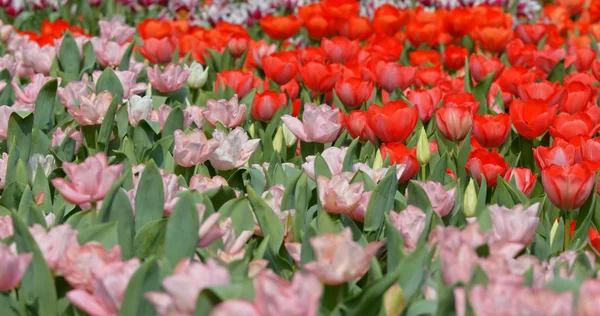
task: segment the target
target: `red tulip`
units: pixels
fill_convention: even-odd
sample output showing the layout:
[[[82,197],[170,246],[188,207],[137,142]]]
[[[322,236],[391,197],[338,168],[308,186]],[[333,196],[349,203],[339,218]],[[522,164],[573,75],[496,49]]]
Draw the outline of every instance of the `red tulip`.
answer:
[[[600,127],[600,125],[595,124],[588,114],[581,112],[574,113],[576,114],[562,113],[558,114],[553,120],[551,125],[549,127],[549,133],[554,138],[561,138],[568,141],[577,136],[586,136],[591,137],[597,132]]]
[[[445,67],[450,70],[457,70],[463,67],[465,63],[466,57],[468,54],[468,50],[462,46],[449,45],[445,49],[442,55],[442,60]]]
[[[473,116],[470,106],[459,105],[457,106],[443,106],[436,110],[436,119],[435,121],[438,131],[446,138],[453,141],[459,141],[465,138],[472,126],[473,122]]]
[[[278,40],[284,40],[289,38],[293,36],[299,30],[302,25],[302,21],[298,19],[294,16],[279,16],[275,17],[270,15],[261,19],[260,24],[261,27],[266,34],[273,39]]]
[[[411,107],[404,102],[399,100],[386,103],[384,106],[371,105],[367,111],[368,122],[369,126],[376,136],[385,143],[396,142],[403,142],[409,137],[417,122],[418,116],[418,111],[415,107]]]
[[[404,164],[405,168],[403,173],[398,182],[403,183],[407,181],[413,177],[418,171],[419,167],[419,163],[416,158],[416,148],[408,149],[404,144],[400,143],[390,143],[388,144],[382,144],[381,149],[382,158],[385,160],[389,154],[390,158],[390,164],[396,163],[397,164]]]
[[[558,83],[551,83],[547,81],[543,81],[541,82],[530,82],[521,84],[517,87],[517,91],[516,95],[521,99],[526,102],[532,99],[536,99],[541,100],[548,102],[548,106],[562,105],[566,101],[567,95],[567,90]]]
[[[417,73],[416,85],[421,86],[430,86],[428,85],[434,86],[440,81],[444,79],[448,76],[443,70],[441,66],[436,67],[418,68]]]
[[[335,86],[335,90],[336,94],[340,100],[346,107],[351,108],[358,108],[371,97],[373,90],[373,82],[369,81],[365,81],[359,78],[349,78],[338,80]]]
[[[300,68],[300,74],[305,84],[308,88],[314,92],[319,93],[326,93],[332,90],[336,82],[339,77],[339,73],[334,72],[330,65],[326,65],[321,62],[309,62]]]
[[[533,139],[545,133],[556,114],[556,107],[550,107],[547,102],[535,99],[524,102],[518,99],[514,99],[511,104],[510,111],[510,116],[513,124],[518,133],[522,136],[529,139]]]
[[[536,68],[543,72],[543,73],[548,74],[552,72],[552,71],[559,62],[566,57],[566,52],[563,48],[553,49],[549,48],[544,50],[535,52],[534,55],[534,61]]]
[[[294,52],[277,52],[263,57],[262,60],[262,64],[265,75],[279,85],[284,85],[291,81],[297,75],[298,69],[298,61]]]
[[[473,128],[472,133],[476,140],[483,146],[487,148],[496,148],[503,144],[507,139],[510,133],[510,115],[502,113],[495,116],[487,114],[483,115],[476,114],[473,119]]]
[[[510,166],[506,162],[502,156],[495,152],[489,152],[484,149],[476,149],[471,152],[465,167],[469,175],[473,177],[480,185],[482,181],[482,177],[485,177],[486,181],[487,187],[492,187],[496,185],[498,176],[503,177],[506,175]]]
[[[296,99],[299,93],[299,85],[297,80],[293,79],[284,85],[280,86],[281,91],[287,93],[287,94],[290,98],[291,99]]]
[[[537,45],[539,41],[543,38],[547,31],[545,24],[519,24],[515,30],[515,34],[525,43],[530,44]]]
[[[531,192],[535,186],[537,179],[537,174],[533,174],[531,170],[527,168],[513,168],[505,175],[504,179],[509,182],[514,178],[517,188],[527,196],[531,195]]]
[[[582,145],[581,150],[582,148],[582,158],[586,160],[598,162],[600,162],[600,137],[596,137],[594,138],[585,140],[585,141]]]
[[[251,113],[253,119],[265,122],[269,122],[272,118],[274,114],[278,111],[280,107],[287,105],[287,98],[285,94],[267,90],[262,93],[256,93],[253,102],[252,106]]]
[[[175,45],[170,37],[166,37],[159,39],[153,38],[149,38],[144,40],[143,46],[140,51],[150,62],[158,64],[162,64],[169,63],[172,59],[175,48]]]
[[[584,110],[593,97],[593,92],[592,87],[586,84],[576,81],[565,85],[567,92],[566,100],[560,105],[560,112],[575,113]]]
[[[407,99],[417,108],[419,113],[419,117],[422,122],[426,122],[430,120],[434,112],[438,105],[441,96],[441,92],[439,88],[433,88],[435,89],[423,90],[425,89],[411,90],[407,90],[406,95]]]
[[[563,210],[573,210],[583,205],[593,189],[595,176],[586,163],[575,163],[577,164],[564,166],[550,165],[542,170],[542,184],[549,199],[555,206]]]
[[[237,58],[243,55],[245,51],[249,49],[251,42],[251,38],[250,40],[249,36],[233,35],[235,36],[232,36],[227,45],[227,50],[232,57]]]
[[[586,72],[592,67],[592,63],[596,60],[597,52],[593,49],[588,47],[586,48],[580,48],[575,50],[575,55],[576,59],[574,64],[578,71]]]
[[[499,78],[503,71],[505,66],[498,58],[492,58],[488,59],[481,55],[476,54],[472,54],[469,59],[469,67],[471,76],[475,82],[480,82],[484,80],[489,74],[494,73],[494,81]]]
[[[350,136],[354,138],[359,138],[360,142],[365,142],[369,141],[374,144],[375,142],[375,136],[368,124],[367,114],[365,111],[355,110],[348,115],[346,119],[346,127]]]
[[[226,86],[230,86],[241,99],[244,96],[253,88],[255,79],[252,73],[248,72],[244,72],[239,70],[224,70],[217,74],[215,85],[215,90],[219,91],[221,85]]]
[[[360,41],[351,41],[346,37],[340,36],[336,36],[331,39],[323,38],[321,42],[321,47],[329,62],[336,63],[345,63],[350,61],[357,56],[358,52],[360,48]]]
[[[475,97],[471,94],[467,92],[456,92],[452,93],[447,93],[443,98],[443,102],[442,102],[444,106],[468,106],[473,114],[477,112],[479,108],[480,104],[476,101]]]
[[[372,24],[373,28],[375,32],[384,34],[390,36],[392,36],[404,26],[408,22],[409,18],[408,14],[404,13],[398,8],[389,4],[385,4],[375,9]]]
[[[414,83],[417,75],[417,68],[413,67],[405,67],[400,65],[395,62],[378,62],[375,67],[375,72],[378,82],[382,88],[391,93],[397,88],[404,90]]]
[[[594,60],[591,67],[593,76],[598,80],[600,81],[600,60],[596,60],[598,59]]]

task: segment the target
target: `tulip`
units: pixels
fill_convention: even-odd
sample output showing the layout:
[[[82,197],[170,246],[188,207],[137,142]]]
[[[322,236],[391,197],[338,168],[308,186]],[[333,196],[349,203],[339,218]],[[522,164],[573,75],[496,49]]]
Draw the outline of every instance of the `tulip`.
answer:
[[[154,38],[149,38],[145,39],[142,47],[140,51],[146,59],[147,58],[150,62],[157,64],[165,64],[170,62],[174,53],[175,49],[175,45],[170,37],[165,37],[160,39]]]
[[[473,115],[469,106],[443,106],[436,110],[436,119],[435,121],[438,131],[446,138],[453,141],[459,141],[464,139],[467,135],[473,124]]]
[[[245,51],[249,49],[251,40],[248,35],[243,36],[239,35],[235,35],[230,38],[230,39],[227,44],[227,50],[232,57],[235,58],[241,57],[244,53]]]
[[[186,258],[177,265],[175,273],[162,280],[162,287],[167,293],[157,292],[149,292],[144,294],[145,298],[153,304],[158,313],[164,316],[176,314],[179,315],[193,315],[196,309],[196,301],[198,296],[202,290],[209,287],[230,284],[230,279],[229,272],[225,268],[218,266],[214,261],[208,260],[204,265],[202,262],[192,261]]]
[[[535,67],[541,71],[546,74],[550,74],[555,67],[559,62],[565,58],[566,52],[564,48],[553,49],[549,47],[543,50],[540,50],[534,53],[534,59]]]
[[[520,135],[528,139],[533,139],[545,133],[556,114],[556,107],[550,107],[548,102],[535,99],[524,102],[518,99],[514,99],[511,104],[510,115],[512,122],[515,128]]]
[[[120,44],[124,44],[130,40],[136,32],[136,28],[129,26],[121,21],[117,18],[113,18],[112,20],[101,20],[97,22],[100,28],[100,37],[106,40],[118,42],[116,43]]]
[[[535,203],[527,208],[520,204],[515,206],[511,209],[496,205],[488,206],[492,221],[492,248],[499,242],[503,244],[516,244],[521,250],[531,243],[533,240],[536,228],[539,222],[537,214],[539,203]]]
[[[360,48],[360,41],[350,41],[347,37],[341,36],[336,36],[331,39],[323,38],[321,42],[321,47],[325,54],[329,62],[334,63],[340,63],[342,64],[350,61],[357,55]]]
[[[429,90],[419,89],[417,90],[407,90],[406,95],[407,99],[417,108],[419,113],[419,117],[422,122],[426,122],[430,120],[434,112],[437,107],[440,100],[439,95],[439,89],[431,89]]]
[[[126,43],[122,45],[115,42],[110,41],[98,38],[92,38],[91,42],[93,46],[96,57],[99,64],[104,67],[118,67],[126,51],[128,46]]]
[[[585,84],[581,82],[575,81],[576,82],[571,82],[565,85],[566,91],[566,100],[560,104],[560,112],[566,112],[572,114],[585,110],[586,107],[591,100],[595,93],[593,89],[590,85]]]
[[[367,115],[369,126],[376,136],[385,143],[396,142],[404,142],[411,134],[416,124],[418,117],[418,111],[415,107],[411,107],[402,101],[394,101],[385,103],[383,107],[375,105],[371,105],[367,111]]]
[[[474,179],[470,179],[464,193],[463,206],[463,213],[467,218],[474,217],[476,214],[477,198],[477,194],[473,180]]]
[[[70,248],[79,248],[79,243],[77,237],[77,230],[72,229],[70,225],[64,224],[54,227],[48,231],[39,224],[34,224],[29,230],[41,251],[47,264],[49,269],[57,274],[65,257],[66,250]]]
[[[418,241],[425,227],[426,221],[426,214],[420,209],[409,204],[406,208],[399,213],[393,212],[389,212],[391,224],[402,234],[404,245],[408,251],[413,251],[416,247]]]
[[[228,128],[234,128],[240,126],[246,118],[246,104],[239,104],[237,95],[235,95],[228,101],[224,99],[218,100],[210,99],[206,101],[207,110],[202,113],[204,118],[213,128],[218,121],[224,126]]]
[[[243,98],[253,87],[254,83],[254,77],[252,73],[248,72],[244,72],[237,70],[230,70],[228,71],[222,71],[217,74],[217,78],[215,84],[215,91],[221,89],[221,86],[228,86],[232,88],[239,98]]]
[[[333,89],[340,75],[334,71],[330,65],[326,65],[321,62],[312,62],[312,61],[303,65],[300,69],[300,75],[303,81],[307,87],[311,90],[316,93],[327,93]]]
[[[541,146],[533,149],[534,158],[539,169],[541,170],[551,165],[565,166],[569,165],[573,165],[578,159],[577,149],[573,145],[566,143],[556,145],[550,148]]]
[[[347,228],[339,234],[327,233],[310,238],[310,243],[313,248],[315,254],[316,260],[308,263],[304,266],[305,270],[313,273],[319,277],[321,281],[328,285],[337,285],[360,278],[368,271],[371,260],[382,245],[382,242],[374,242],[370,243],[364,248],[357,243],[353,241],[351,228]]]
[[[504,64],[497,58],[493,58],[487,59],[482,55],[472,54],[469,59],[469,65],[470,73],[474,81],[478,83],[484,80],[490,74],[494,73],[493,81],[497,80],[503,72],[504,68]]]
[[[584,163],[575,163],[577,164],[564,166],[552,165],[545,167],[542,171],[542,184],[549,199],[555,206],[563,210],[572,210],[578,208],[584,204],[591,192],[594,186],[594,172]]]
[[[7,216],[0,216],[0,239],[4,239],[14,234],[14,226],[12,221],[12,217],[9,215],[5,215]]]
[[[420,130],[419,135],[416,148],[417,148],[416,153],[416,157],[419,163],[423,166],[427,165],[428,164],[430,160],[431,154],[430,146],[427,138],[427,134],[424,128],[425,127],[421,127],[421,132]]]
[[[123,164],[108,166],[107,156],[103,153],[101,153],[86,158],[85,161],[79,164],[64,162],[62,166],[65,173],[70,179],[71,183],[63,178],[58,178],[52,179],[52,184],[61,194],[66,201],[73,204],[81,204],[100,201],[104,198],[106,194],[112,185],[120,176],[123,169]]]
[[[445,48],[445,49],[442,55],[442,59],[445,67],[450,70],[457,70],[463,67],[465,63],[466,56],[468,55],[468,50],[460,46],[450,45]]]
[[[29,67],[37,74],[49,75],[50,71],[53,61],[57,55],[54,48],[50,45],[45,45],[41,47],[35,43],[29,42],[23,47],[22,52],[22,58],[23,66]]]
[[[453,188],[446,191],[441,183],[430,181],[426,182],[414,181],[422,187],[428,197],[429,200],[434,211],[441,217],[447,216],[451,212],[454,205],[456,194],[456,187]]]
[[[83,142],[83,136],[81,132],[76,130],[73,130],[69,127],[63,131],[59,126],[52,134],[51,145],[52,147],[59,146],[63,143],[64,140],[67,136],[75,142],[75,149],[74,153],[77,153],[79,149]],[[1,130],[0,132],[0,138],[1,136]],[[0,107],[1,112],[2,107]]]
[[[190,71],[182,69],[179,65],[169,64],[162,73],[156,64],[153,68],[148,67],[147,72],[149,80],[153,87],[157,90],[164,93],[175,91],[183,87],[187,80],[190,74]]]
[[[29,181],[32,186],[34,184],[38,166],[41,166],[45,176],[48,177],[53,170],[56,169],[56,164],[54,156],[50,155],[33,154],[28,161],[27,169],[29,177]]]
[[[210,214],[205,219],[204,215],[206,211],[206,206],[203,204],[197,204],[197,208],[198,216],[200,220],[200,225],[198,231],[198,247],[205,247],[211,244],[222,237],[224,233],[223,233],[218,225],[216,225],[218,220],[219,220],[220,214],[216,213]]]
[[[3,105],[4,106],[0,106],[0,139],[6,139],[8,135],[8,126],[10,118],[13,112],[15,112],[15,108],[9,106]]]
[[[527,102],[533,99],[547,101],[548,105],[552,107],[556,105],[560,106],[566,101],[567,95],[567,90],[558,83],[553,84],[544,80],[543,82],[531,82],[524,84],[519,84],[517,88],[517,96],[524,101]]]
[[[484,149],[476,149],[471,152],[465,167],[469,175],[473,176],[480,185],[483,177],[485,176],[487,187],[492,187],[496,185],[497,181],[497,176],[504,177],[507,172],[508,172],[509,166],[501,155],[495,152],[489,152]]]
[[[373,90],[373,82],[369,81],[365,81],[361,79],[357,78],[339,79],[335,85],[335,90],[336,94],[345,107],[352,108],[358,108],[371,97]]]
[[[362,142],[368,142],[375,143],[375,136],[373,132],[369,126],[367,122],[368,122],[367,113],[364,111],[356,110],[351,112],[346,118],[346,127],[350,136],[354,138],[358,138]]]
[[[526,168],[511,168],[509,172],[505,175],[504,179],[509,182],[514,178],[517,188],[527,196],[531,195],[531,192],[535,186],[537,179],[537,174],[533,174],[531,170]]]
[[[132,96],[147,90],[147,83],[136,83],[138,73],[131,71],[115,71],[115,75],[118,77],[121,84],[124,92],[122,97],[126,99],[130,98]],[[97,80],[101,74],[101,72],[95,72],[91,75],[94,77],[94,81],[97,82]],[[96,74],[98,74],[96,78]]]
[[[89,96],[85,95],[79,96],[79,107],[68,107],[67,110],[78,123],[83,126],[96,125],[102,124],[105,115],[109,108],[113,98],[112,94],[108,91],[104,91],[97,94],[93,93]]]
[[[354,174],[350,173],[343,173],[334,176],[330,179],[324,176],[320,175],[317,180],[317,185],[321,204],[324,210],[330,213],[337,214],[345,214],[354,210],[358,205],[364,190],[364,185],[362,182],[354,183],[350,183]]]
[[[200,164],[207,160],[219,146],[220,142],[214,139],[208,140],[201,129],[195,129],[186,135],[180,130],[175,131],[174,136],[174,141],[175,143],[173,151],[173,157],[176,163],[181,166],[190,167]]]
[[[257,148],[260,142],[260,139],[249,139],[245,131],[241,127],[237,127],[226,135],[223,131],[217,130],[213,133],[213,138],[220,142],[220,146],[212,154],[209,159],[212,166],[217,170],[231,170],[242,166],[247,163],[251,156]]]
[[[419,167],[419,163],[416,158],[416,148],[409,150],[404,144],[400,143],[390,143],[388,144],[383,144],[380,149],[381,153],[382,159],[386,159],[389,154],[390,158],[390,163],[395,163],[399,165],[404,164],[405,168],[401,178],[399,179],[398,183],[403,183],[407,181],[413,177],[418,171]]]
[[[263,31],[271,38],[277,40],[285,40],[293,36],[299,30],[302,25],[302,21],[298,19],[294,16],[274,16],[270,15],[265,17],[260,20],[260,25]]]
[[[298,68],[298,61],[296,55],[290,52],[278,52],[262,57],[262,64],[265,75],[279,85],[284,85],[288,83],[297,76]]]
[[[86,82],[80,81],[70,81],[64,88],[59,86],[57,93],[59,97],[61,102],[67,109],[69,108],[76,107],[75,101],[79,100],[79,96],[88,96],[89,92],[88,90],[93,88],[93,86]]]
[[[219,249],[217,253],[217,257],[220,261],[224,263],[228,263],[236,260],[240,260],[244,258],[245,253],[244,246],[253,235],[253,231],[242,231],[237,238],[233,227],[231,218],[228,218],[222,222],[221,221],[220,228],[223,233],[224,231],[223,240],[223,250]]]
[[[375,66],[375,70],[377,81],[383,89],[390,93],[394,91],[397,88],[404,90],[414,83],[416,78],[417,70],[415,67],[407,67],[399,65],[394,62],[380,62]]]
[[[582,316],[591,316],[595,315],[600,308],[600,301],[597,299],[600,295],[600,281],[596,279],[588,279],[584,281],[579,290],[579,297],[577,305],[577,315]]]
[[[473,126],[472,133],[478,143],[487,148],[495,148],[501,146],[507,139],[510,133],[510,115],[503,113],[493,116],[488,114],[484,115],[475,114],[473,120]]]
[[[193,89],[199,89],[203,87],[207,80],[209,67],[208,66],[205,70],[202,65],[194,60],[190,66],[186,65],[184,66],[185,70],[189,71],[190,74],[187,80],[188,85]]]
[[[94,278],[93,273],[100,270],[105,266],[114,263],[122,263],[121,256],[120,246],[114,246],[111,250],[107,251],[99,242],[89,242],[81,246],[69,246],[59,260],[58,270],[58,274],[63,276],[72,288],[92,292],[94,287]]]
[[[587,72],[592,66],[593,61],[597,59],[596,58],[597,52],[589,47],[587,48],[579,48],[575,50],[575,56],[576,58],[574,64],[578,71],[583,72]]]
[[[326,149],[321,153],[321,157],[324,159],[327,164],[332,175],[336,175],[342,173],[343,162],[347,151],[347,147],[340,148],[333,146]],[[303,171],[307,174],[308,177],[316,181],[314,167],[314,163],[316,156],[306,156],[306,161],[302,166]]]
[[[16,255],[10,247],[2,243],[0,246],[0,262],[2,262],[2,267],[0,270],[0,291],[7,292],[18,286],[23,276],[27,270],[33,257],[33,253],[23,253]]]
[[[149,120],[151,116],[153,105],[152,98],[148,95],[141,97],[138,95],[133,95],[126,102],[127,107],[128,111],[129,121],[132,126],[136,126],[141,120]]]
[[[252,118],[259,121],[268,122],[272,119],[274,115],[283,105],[284,108],[287,104],[287,95],[273,91],[268,90],[261,93],[256,93],[253,102],[252,106],[251,113]]]
[[[597,132],[600,127],[600,125],[594,123],[588,114],[581,112],[570,114],[562,112],[557,115],[553,120],[549,128],[550,135],[554,138],[561,138],[568,141],[577,136],[586,136],[591,137]]]
[[[285,115],[281,118],[284,123],[296,137],[305,142],[329,143],[334,141],[338,136],[342,126],[339,122],[341,114],[339,109],[332,108],[326,104],[318,105],[307,103],[304,106],[304,111],[302,119],[302,122],[296,118],[289,115]]]
[[[40,91],[44,85],[52,79],[51,77],[46,77],[41,74],[36,74],[32,79],[30,83],[22,90],[19,85],[15,79],[12,80],[11,84],[14,90],[16,99],[16,103],[24,105],[34,105]]]

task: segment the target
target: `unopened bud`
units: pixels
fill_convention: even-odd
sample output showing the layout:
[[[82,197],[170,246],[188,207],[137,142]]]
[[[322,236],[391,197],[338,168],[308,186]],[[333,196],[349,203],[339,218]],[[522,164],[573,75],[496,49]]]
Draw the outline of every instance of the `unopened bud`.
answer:
[[[416,157],[419,163],[424,166],[428,164],[430,160],[431,155],[429,143],[425,129],[422,126],[419,136],[418,140],[417,145]]]
[[[471,179],[466,189],[464,194],[463,205],[463,213],[467,218],[475,216],[477,203],[477,195],[473,179]]]

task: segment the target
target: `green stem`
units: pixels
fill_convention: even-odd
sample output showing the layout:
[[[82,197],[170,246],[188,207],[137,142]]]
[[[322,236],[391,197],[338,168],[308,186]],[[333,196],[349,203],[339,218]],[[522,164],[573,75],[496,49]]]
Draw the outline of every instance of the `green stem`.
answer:
[[[426,165],[421,165],[421,179],[424,183],[425,182],[427,181],[426,169]]]
[[[564,251],[568,250],[571,238],[570,229],[571,220],[568,212],[564,211],[562,211],[563,218],[564,222]]]
[[[94,225],[96,223],[97,213],[97,209],[96,211],[97,206],[96,202],[92,202],[91,204],[90,215],[90,225]]]

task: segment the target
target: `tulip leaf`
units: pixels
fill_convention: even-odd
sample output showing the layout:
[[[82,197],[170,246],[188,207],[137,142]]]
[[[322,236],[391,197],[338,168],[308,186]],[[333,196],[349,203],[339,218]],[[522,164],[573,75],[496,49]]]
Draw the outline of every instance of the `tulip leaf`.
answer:
[[[36,308],[36,315],[57,315],[57,294],[54,279],[50,271],[42,253],[36,243],[28,228],[18,215],[13,213],[12,219],[14,230],[14,238],[19,254],[24,253],[31,253],[33,257],[22,279],[22,284],[19,293],[20,297],[22,295],[26,304]]]
[[[121,307],[117,315],[120,316],[131,316],[135,315],[140,316],[149,316],[157,314],[152,304],[144,296],[145,293],[159,291],[160,289],[160,268],[157,261],[154,259],[149,259],[137,269],[130,279],[125,292]]]
[[[215,210],[219,210],[225,203],[231,200],[236,198],[236,193],[231,187],[227,186],[220,186],[220,187],[203,192],[203,195],[210,199],[212,203]]]
[[[247,198],[242,197],[234,199],[228,201],[219,209],[220,219],[231,218],[233,230],[237,232],[246,231],[254,231],[254,219],[252,215],[252,211],[249,204]]]
[[[10,292],[3,292],[5,293],[0,293],[0,307],[1,305],[3,309],[2,311],[4,316],[20,316],[21,314],[19,311],[19,307],[18,303],[15,299],[11,294]]]
[[[151,123],[143,119],[134,129],[132,138],[133,144],[133,150],[137,161],[144,161],[146,156],[148,152],[152,147],[156,133],[153,128]],[[160,128],[160,125],[157,126]]]
[[[15,112],[10,115],[8,124],[7,137],[8,148],[11,148],[13,142],[18,148],[18,158],[24,161],[28,161],[30,156],[30,152],[32,141],[32,134],[34,122],[34,118],[33,115],[28,115],[24,117]]]
[[[173,108],[166,120],[162,132],[162,138],[172,136],[176,130],[183,130],[184,120],[184,111],[178,106]]]
[[[140,181],[137,190],[140,194],[136,194],[135,199],[135,204],[136,214],[135,223],[136,231],[139,231],[145,224],[162,218],[164,209],[164,195],[163,180],[159,169],[153,161],[150,161],[146,166],[140,178]]]
[[[35,197],[39,194],[43,194],[45,195],[40,206],[43,209],[48,210],[52,210],[52,204],[51,193],[49,184],[48,179],[45,174],[42,166],[38,165],[35,176],[32,188],[32,191]]]
[[[81,69],[79,74],[79,78],[81,78],[85,72],[87,72],[93,69],[96,62],[96,57],[93,46],[91,43],[92,42],[88,42],[83,45],[83,58],[81,62]]]
[[[121,257],[126,260],[133,257],[133,238],[135,233],[133,212],[131,204],[128,197],[123,189],[121,189],[121,184],[129,175],[128,173],[123,176],[112,186],[104,200],[98,217],[101,222],[117,222],[117,228],[119,244],[121,247]]]
[[[118,98],[113,98],[107,111],[103,121],[100,127],[98,135],[98,150],[106,153],[108,152],[109,144],[110,139],[113,134],[113,129],[114,125],[115,117],[119,103]]]
[[[433,210],[428,196],[423,188],[413,180],[410,180],[408,184],[407,191],[407,203],[414,206],[419,208],[426,214]]]
[[[11,84],[7,84],[4,89],[0,92],[0,104],[3,105],[13,104],[14,102],[14,90]],[[10,82],[12,77],[9,72],[7,68],[4,68],[0,73],[0,81],[4,81],[8,83]]]
[[[263,199],[259,196],[256,193],[252,187],[248,185],[246,189],[249,201],[264,236],[269,235],[270,237],[270,241],[269,245],[272,252],[275,254],[279,253],[279,250],[283,242],[284,234],[284,228],[280,220],[275,213]]]
[[[0,205],[1,205],[8,209],[16,211],[19,205],[20,199],[27,186],[26,184],[19,182],[13,182],[6,185],[0,198]]]
[[[348,148],[345,156],[343,162],[343,171],[349,172],[353,172],[354,161],[356,153],[356,149],[359,143],[359,139],[357,138],[352,141],[352,142]]]
[[[63,72],[72,76],[76,76],[79,74],[80,60],[80,54],[78,46],[70,31],[67,30],[63,36],[58,56],[59,63]]]
[[[465,140],[459,150],[458,155],[456,159],[457,173],[458,178],[461,179],[461,184],[465,187],[461,188],[464,189],[468,183],[468,175],[465,167],[468,161],[469,155],[472,149],[470,144],[471,132],[469,132],[466,137]]]
[[[467,92],[471,93],[473,89],[472,84],[471,76],[470,72],[469,61],[469,56],[467,56],[465,57],[464,78],[464,91]],[[465,138],[468,139],[470,138]]]
[[[119,65],[118,69],[121,70],[127,70],[130,68],[130,64],[131,56],[136,42],[134,39],[128,46],[125,51]]]
[[[548,81],[553,82],[558,82],[562,85],[564,81],[565,73],[566,75],[565,63],[564,59],[557,63],[550,73],[547,78]]]
[[[405,256],[402,250],[404,247],[404,242],[403,238],[401,234],[398,230],[391,222],[388,216],[386,216],[385,225],[387,241],[387,273],[392,273],[398,266],[398,265]]]
[[[162,254],[164,248],[166,231],[167,219],[160,219],[148,223],[141,228],[136,234],[134,240],[135,257],[142,259],[144,259],[154,255]]]
[[[487,103],[488,93],[495,76],[495,72],[491,72],[493,73],[488,74],[485,78],[474,87],[472,93],[476,100],[479,101],[480,105],[477,113],[483,115],[488,113],[488,105]]]
[[[118,235],[117,222],[110,222],[108,223],[104,223],[88,226],[83,229],[79,230],[78,235],[78,239],[80,244],[84,244],[89,242],[94,241],[98,242],[102,244],[106,250],[112,249],[114,246],[118,245]]]
[[[111,68],[107,67],[102,73],[98,79],[96,83],[96,93],[99,93],[103,91],[109,91],[114,99],[115,97],[119,103],[121,98],[122,98],[124,94],[123,87],[119,78]]]
[[[324,176],[330,179],[332,178],[332,174],[328,164],[327,163],[320,153],[318,153],[315,158],[314,161],[314,174],[315,180],[318,180],[319,175],[320,176]]]
[[[163,169],[168,172],[167,165],[168,165],[169,155],[170,155],[169,151],[173,144],[174,140],[173,136],[168,136],[162,138],[154,143],[153,147],[149,153],[149,158],[153,160],[157,165]]]
[[[199,236],[199,219],[197,209],[190,192],[181,196],[168,220],[166,228],[165,245],[165,256],[173,267],[184,258],[191,258],[195,252]]]
[[[302,172],[300,177],[293,192],[294,196],[294,204],[293,208],[297,211],[293,219],[293,226],[292,224],[293,236],[295,237],[296,241],[300,241],[305,231],[307,221],[306,220],[306,216],[310,201],[312,197],[312,189],[308,185],[308,176]],[[282,201],[282,209],[287,209],[283,207],[283,202]]]
[[[371,196],[366,211],[363,232],[374,232],[379,231],[384,221],[385,214],[389,212],[394,206],[394,198],[396,191],[397,180],[395,164],[392,168],[389,168],[383,179],[378,183]]]
[[[203,316],[211,314],[211,312],[222,300],[210,289],[203,289],[199,294],[196,303],[195,316]]]
[[[34,119],[34,125],[45,132],[49,132],[53,127],[53,123],[54,116],[53,114],[58,84],[56,78],[46,83],[41,89],[39,93],[35,102]]]
[[[442,184],[445,184],[446,174],[447,176],[446,171],[448,164],[448,157],[447,152],[443,152],[445,153],[438,159],[429,175],[429,180],[432,181],[438,182]]]
[[[476,212],[475,216],[478,216],[485,207],[486,203],[487,193],[487,181],[484,175],[481,175],[481,182],[477,196]]]

